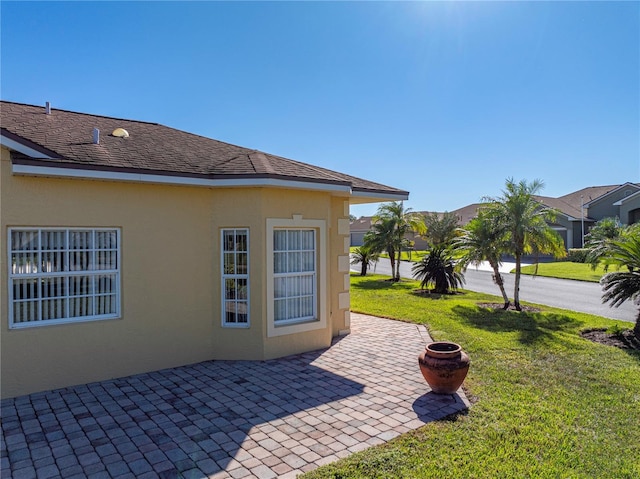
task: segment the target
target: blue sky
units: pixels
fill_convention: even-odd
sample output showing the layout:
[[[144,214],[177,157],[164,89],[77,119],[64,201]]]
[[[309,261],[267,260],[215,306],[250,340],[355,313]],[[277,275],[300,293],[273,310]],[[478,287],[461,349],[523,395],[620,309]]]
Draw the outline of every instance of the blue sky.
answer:
[[[640,2],[68,2],[1,2],[0,96],[5,100],[42,105],[48,100],[57,108],[153,122],[359,176],[410,191],[409,208],[445,212],[501,193],[506,178],[545,181],[544,195],[559,196],[587,186],[640,182]],[[378,204],[351,208],[355,215],[374,214]]]

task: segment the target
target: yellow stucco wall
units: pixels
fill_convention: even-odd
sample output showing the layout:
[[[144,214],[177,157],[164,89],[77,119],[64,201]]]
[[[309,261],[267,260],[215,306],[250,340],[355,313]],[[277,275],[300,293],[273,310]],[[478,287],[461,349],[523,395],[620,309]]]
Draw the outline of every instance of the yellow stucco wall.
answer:
[[[213,359],[266,359],[326,347],[330,344],[331,336],[348,329],[348,312],[339,305],[339,294],[347,292],[344,272],[338,272],[339,256],[345,256],[345,240],[338,232],[339,220],[348,217],[347,199],[320,192],[263,188],[239,189],[218,189],[133,183],[12,176],[9,152],[3,148],[0,175],[0,273],[2,281],[0,296],[1,324],[1,394],[7,397]],[[8,313],[7,228],[21,226],[92,227],[116,227],[121,229],[121,319],[116,319],[9,330]],[[266,323],[266,218],[290,218],[295,214],[308,218],[325,220],[327,224],[327,327],[320,330],[268,338]],[[250,279],[251,325],[246,329],[222,328],[220,300],[220,229],[246,226],[250,231]]]

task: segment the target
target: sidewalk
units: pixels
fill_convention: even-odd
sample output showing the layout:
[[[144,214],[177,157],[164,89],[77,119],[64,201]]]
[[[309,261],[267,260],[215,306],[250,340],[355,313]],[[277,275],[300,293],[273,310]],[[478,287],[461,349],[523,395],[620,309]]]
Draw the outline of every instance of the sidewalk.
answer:
[[[515,263],[511,262],[503,262],[499,268],[500,273],[510,273],[515,267]],[[469,266],[468,269],[475,269],[481,271],[488,271],[493,272],[493,270],[489,263],[485,261],[481,263],[478,267],[474,266]],[[526,266],[530,263],[522,263],[522,266]]]

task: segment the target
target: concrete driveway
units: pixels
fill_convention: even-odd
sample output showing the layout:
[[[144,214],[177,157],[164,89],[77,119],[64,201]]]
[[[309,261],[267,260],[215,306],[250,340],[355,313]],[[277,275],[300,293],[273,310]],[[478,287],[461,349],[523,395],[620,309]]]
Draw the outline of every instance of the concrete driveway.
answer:
[[[2,401],[1,478],[8,478],[242,478],[289,478],[393,438],[427,423],[466,409],[469,405],[461,389],[454,395],[435,395],[423,380],[416,357],[430,339],[423,326],[352,313],[352,334],[335,340],[329,349],[268,361],[213,361],[85,385],[44,392]]]

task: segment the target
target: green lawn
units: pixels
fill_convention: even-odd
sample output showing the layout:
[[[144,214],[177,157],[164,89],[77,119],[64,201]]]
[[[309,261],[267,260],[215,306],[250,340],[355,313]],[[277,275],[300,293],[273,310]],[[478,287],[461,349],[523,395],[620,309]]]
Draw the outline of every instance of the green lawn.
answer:
[[[411,252],[403,251],[401,254],[401,261],[409,261],[416,262],[421,260],[429,251],[423,250],[417,250]],[[389,260],[389,255],[383,252],[380,256],[381,259]]]
[[[541,313],[495,312],[477,307],[477,301],[501,301],[496,297],[469,292],[453,296],[433,297],[416,295],[417,281],[403,281],[394,285],[380,276],[352,277],[352,310],[427,325],[434,339],[455,341],[461,344],[471,357],[471,368],[465,383],[466,394],[474,403],[468,413],[429,423],[418,430],[403,435],[386,444],[368,449],[305,475],[306,479],[333,478],[640,478],[640,354],[593,343],[580,337],[579,332],[586,328],[632,325],[599,317],[544,307]]]
[[[600,266],[593,271],[589,264],[569,262],[555,262],[551,263],[539,263],[538,268],[537,275],[541,276],[595,282],[599,282],[601,278],[605,273],[604,268]],[[531,265],[522,267],[522,274],[534,275],[536,266]]]

